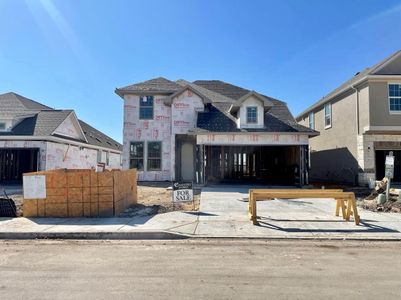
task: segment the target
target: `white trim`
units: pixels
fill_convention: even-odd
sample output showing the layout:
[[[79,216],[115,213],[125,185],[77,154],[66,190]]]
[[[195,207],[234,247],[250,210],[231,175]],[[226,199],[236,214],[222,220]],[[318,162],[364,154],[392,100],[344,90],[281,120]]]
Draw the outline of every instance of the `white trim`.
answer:
[[[79,121],[74,111],[72,110],[70,114],[68,114],[64,120],[59,124],[51,134],[53,135],[57,130],[67,119],[68,118],[72,115],[73,115],[73,119],[75,119],[75,121],[74,121],[79,129],[79,133],[80,132],[83,139],[85,141],[88,143],[88,141],[83,131],[81,126],[80,125]],[[66,135],[67,134],[61,134],[59,135],[63,135],[67,137],[74,138],[74,137]]]
[[[327,103],[326,102],[323,108],[324,126],[324,129],[327,129],[332,128],[332,103],[330,102]],[[328,125],[326,125],[326,106],[330,106],[330,124]]]
[[[309,111],[308,118],[308,124],[309,128],[315,130],[315,118],[314,116],[315,114],[312,110],[310,113]],[[312,114],[312,119],[311,117]],[[312,127],[311,125],[312,122]]]
[[[389,85],[400,85],[401,87],[401,83],[400,81],[396,82],[390,81],[387,84],[387,90],[388,106],[389,114],[392,115],[399,115],[401,114],[401,110],[391,110],[390,100],[395,98],[397,99],[401,99],[401,96],[390,96],[390,92]]]
[[[265,135],[272,135],[276,134],[281,135],[318,135],[318,133],[316,132],[257,132],[255,131],[245,132],[241,131],[243,132],[195,132],[188,132],[188,134],[193,135],[234,135],[232,134],[239,135],[248,135],[252,134]]]
[[[112,149],[94,145],[82,143],[83,142],[72,141],[63,139],[58,137],[50,136],[0,136],[0,141],[3,140],[14,140],[18,141],[22,140],[37,141],[46,141],[60,143],[70,145],[75,145],[90,149],[98,149],[106,151],[109,151],[116,154],[122,154],[122,151]]]
[[[258,123],[258,107],[253,105],[252,106],[248,106],[244,107],[246,108],[246,124],[249,125],[257,125]],[[253,108],[256,109],[256,118],[255,122],[249,122],[248,119],[248,108],[251,109]]]

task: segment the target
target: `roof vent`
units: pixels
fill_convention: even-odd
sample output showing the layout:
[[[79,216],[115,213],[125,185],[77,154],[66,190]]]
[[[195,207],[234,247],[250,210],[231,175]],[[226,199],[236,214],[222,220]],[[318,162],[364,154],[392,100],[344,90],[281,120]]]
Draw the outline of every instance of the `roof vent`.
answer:
[[[360,72],[358,72],[353,76],[356,76],[360,74]]]

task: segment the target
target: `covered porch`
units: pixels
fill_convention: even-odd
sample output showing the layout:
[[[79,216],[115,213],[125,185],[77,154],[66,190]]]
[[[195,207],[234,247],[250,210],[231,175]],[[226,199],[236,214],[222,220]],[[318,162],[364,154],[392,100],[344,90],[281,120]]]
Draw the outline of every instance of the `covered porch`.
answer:
[[[267,185],[295,185],[299,186],[308,184],[309,158],[308,151],[308,139],[300,135],[244,134],[216,135],[203,137],[198,135],[196,141],[196,182],[201,184],[216,183],[255,183]]]
[[[298,146],[258,146],[249,145],[245,146],[205,146],[205,176],[206,182],[233,182],[237,181],[244,182],[252,182],[264,184],[269,184],[292,185],[299,184],[299,174],[301,162],[300,157],[301,148]]]

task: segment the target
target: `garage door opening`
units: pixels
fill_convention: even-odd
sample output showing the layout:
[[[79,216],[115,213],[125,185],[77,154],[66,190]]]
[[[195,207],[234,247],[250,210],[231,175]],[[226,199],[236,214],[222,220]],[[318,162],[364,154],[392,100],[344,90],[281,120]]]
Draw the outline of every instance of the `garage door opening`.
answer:
[[[299,146],[205,146],[205,173],[207,182],[231,182],[235,181],[248,182],[257,182],[263,184],[270,184],[291,185],[298,184],[301,164],[301,150]]]
[[[0,149],[0,179],[1,183],[22,183],[22,174],[24,173],[38,171],[38,149]]]

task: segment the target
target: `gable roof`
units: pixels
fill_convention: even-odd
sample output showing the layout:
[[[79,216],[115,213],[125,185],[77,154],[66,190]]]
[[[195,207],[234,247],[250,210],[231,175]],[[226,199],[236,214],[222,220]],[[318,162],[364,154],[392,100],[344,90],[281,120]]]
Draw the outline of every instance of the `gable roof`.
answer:
[[[173,98],[185,91],[186,89],[190,89],[191,90],[198,95],[206,100],[205,103],[231,103],[235,102],[235,100],[231,98],[227,97],[223,95],[207,89],[182,79],[176,81],[182,88],[173,94],[168,97],[165,101],[166,104],[170,104]]]
[[[318,132],[307,127],[298,124],[294,121],[284,121],[278,118],[269,112],[265,113],[264,118],[264,128],[238,128],[235,121],[220,110],[212,105],[208,105],[206,112],[198,112],[197,127],[192,131],[195,133],[222,132],[276,132],[281,132],[304,133],[310,135],[317,135]]]
[[[32,116],[25,118],[20,122],[13,127],[11,131],[5,132],[0,132],[0,136],[5,135],[21,135],[44,136],[50,136],[56,129],[67,117],[73,110],[48,110],[46,111],[41,111]]]
[[[182,86],[175,82],[162,77],[158,77],[149,80],[137,83],[124,87],[115,89],[115,91],[119,96],[123,97],[124,94],[141,94],[154,93],[167,94],[171,94],[181,89]]]
[[[401,58],[401,50],[399,50],[378,63],[370,67],[366,68],[362,71],[357,73],[351,78],[345,82],[323,97],[318,101],[299,114],[296,118],[298,120],[302,118],[302,117],[318,107],[319,107],[328,102],[337,96],[349,90],[354,86],[362,82],[372,75],[378,76],[383,75],[401,75],[401,69],[399,74],[384,74],[380,72],[380,71],[395,59]]]
[[[250,92],[250,90],[228,83],[218,80],[197,80],[192,83],[197,85],[235,100],[239,99]],[[284,120],[288,120],[295,121],[294,117],[293,117],[288,108],[285,102],[262,94],[259,94],[266,98],[274,104],[269,111],[269,112],[273,114],[280,119]]]
[[[15,119],[22,119],[9,131],[0,131],[0,140],[2,136],[54,136],[68,140],[72,140],[114,150],[121,151],[122,149],[122,145],[83,121],[77,119],[87,141],[78,140],[61,135],[54,134],[54,132],[64,121],[71,114],[75,114],[74,110],[57,110],[41,104],[33,100],[26,98],[15,93],[0,94],[0,113],[4,107],[9,112],[15,115]]]
[[[250,91],[250,92],[246,94],[240,98],[234,103],[231,106],[229,110],[231,112],[236,112],[240,107],[242,103],[250,97],[252,97],[252,96],[258,99],[262,102],[265,109],[270,108],[273,106],[273,103],[265,97],[261,95],[254,91]]]
[[[7,92],[9,93],[0,94],[0,112],[8,112],[10,111],[18,113],[27,111],[32,110],[36,111],[41,110],[51,110],[52,108],[37,102],[31,99],[22,96],[13,92]]]

